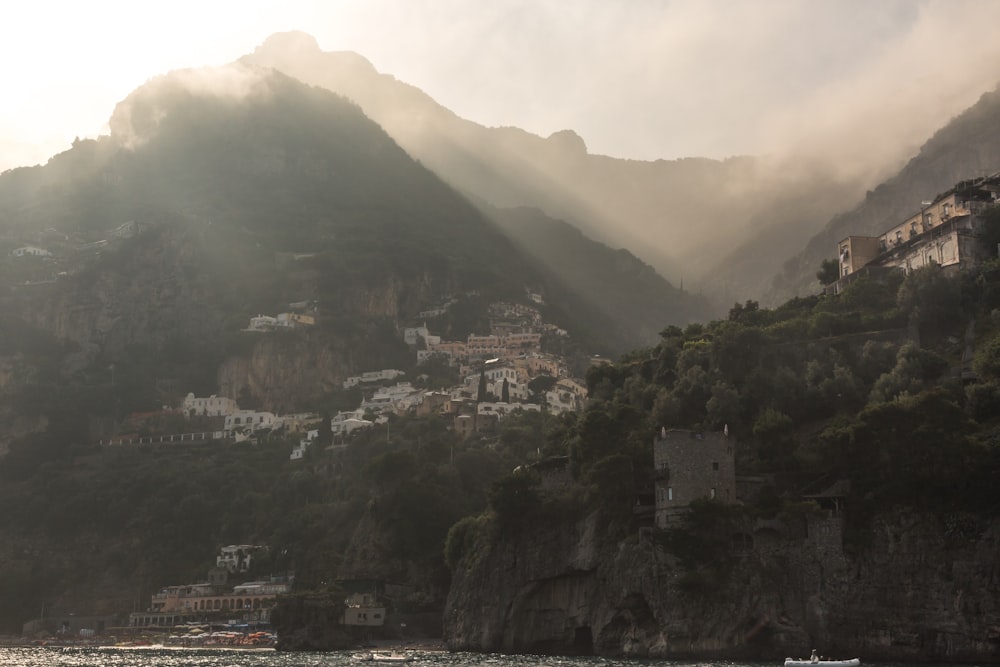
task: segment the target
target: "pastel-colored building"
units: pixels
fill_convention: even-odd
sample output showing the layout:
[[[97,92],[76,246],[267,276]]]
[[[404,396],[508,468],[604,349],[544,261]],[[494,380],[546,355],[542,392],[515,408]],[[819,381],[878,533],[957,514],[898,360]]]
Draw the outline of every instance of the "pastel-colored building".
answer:
[[[977,237],[982,225],[982,212],[995,206],[1000,196],[1000,174],[962,182],[934,199],[923,203],[918,211],[878,236],[850,236],[840,242],[837,247],[839,280],[827,288],[830,292],[839,293],[858,276],[880,271],[901,270],[906,272],[929,265],[936,265],[951,271],[966,269],[979,263],[982,259]]]

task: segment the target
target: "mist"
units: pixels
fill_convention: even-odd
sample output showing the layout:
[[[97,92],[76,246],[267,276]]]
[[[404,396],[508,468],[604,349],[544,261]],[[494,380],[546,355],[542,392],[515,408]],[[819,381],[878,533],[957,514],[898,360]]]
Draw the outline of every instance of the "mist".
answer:
[[[881,2],[804,3],[793,0],[625,3],[512,0],[483,7],[456,0],[375,1],[333,4],[294,1],[252,12],[246,4],[213,6],[204,23],[179,18],[193,3],[162,19],[159,32],[114,31],[97,21],[87,30],[89,13],[73,16],[77,24],[14,79],[71,96],[70,100],[17,95],[0,122],[4,159],[23,159],[31,134],[17,115],[19,107],[42,109],[31,114],[51,128],[37,136],[69,136],[48,155],[67,148],[73,136],[98,132],[60,129],[72,109],[94,109],[94,93],[119,92],[104,110],[101,131],[127,136],[120,107],[108,125],[108,109],[128,96],[144,79],[181,66],[219,65],[255,51],[248,61],[280,70],[353,99],[403,147],[461,191],[499,206],[536,206],[571,223],[596,240],[632,251],[675,284],[718,292],[720,268],[765,226],[786,225],[779,242],[741,282],[753,288],[823,225],[905,164],[931,135],[1000,81],[1000,4],[986,0],[888,0]],[[23,60],[31,31],[11,29],[5,28],[4,55]],[[214,72],[190,84],[240,91],[238,75]],[[304,29],[309,38],[266,39],[275,30]],[[186,52],[169,33],[184,29]],[[112,16],[119,3],[98,2]],[[35,22],[42,10],[23,8]]]

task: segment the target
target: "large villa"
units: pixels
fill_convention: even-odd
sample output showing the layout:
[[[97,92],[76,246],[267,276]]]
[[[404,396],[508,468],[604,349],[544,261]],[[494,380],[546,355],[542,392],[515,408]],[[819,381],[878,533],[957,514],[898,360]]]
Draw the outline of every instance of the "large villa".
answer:
[[[982,225],[982,213],[987,209],[995,206],[1000,198],[1000,173],[961,182],[931,201],[923,202],[919,211],[879,236],[850,236],[838,243],[839,280],[828,287],[828,291],[839,293],[858,276],[894,270],[910,271],[929,264],[935,264],[953,271],[963,270],[976,265],[983,259],[976,237]]]

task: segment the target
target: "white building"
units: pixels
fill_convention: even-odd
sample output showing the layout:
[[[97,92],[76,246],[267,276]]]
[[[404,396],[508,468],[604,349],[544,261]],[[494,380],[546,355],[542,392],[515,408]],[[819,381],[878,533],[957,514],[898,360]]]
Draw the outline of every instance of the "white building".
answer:
[[[197,416],[205,416],[212,417],[229,415],[239,410],[238,405],[233,399],[214,395],[207,397],[195,397],[194,393],[189,393],[185,398],[182,404],[182,408],[185,414],[190,417]]]
[[[430,335],[429,331],[425,324],[418,327],[410,327],[404,328],[403,337],[404,342],[408,345],[417,345],[421,338],[426,340]]]
[[[372,411],[377,413],[394,412],[404,412],[422,403],[424,391],[414,388],[410,382],[400,382],[395,385],[388,387],[383,387],[376,390],[371,397],[363,400],[361,406],[362,411]]]
[[[252,556],[252,552],[260,548],[259,546],[243,544],[245,545],[229,545],[220,548],[220,553],[217,557],[216,563],[217,567],[224,568],[231,573],[240,572],[245,572],[249,570]]]
[[[266,331],[274,329],[278,326],[278,319],[272,316],[263,315],[259,315],[250,319],[250,322],[247,330],[252,331]]]
[[[34,246],[22,246],[11,251],[11,255],[15,257],[35,256],[36,257],[51,257],[52,253],[45,249]]]
[[[226,415],[224,431],[231,431],[235,429],[240,429],[252,431],[265,428],[272,428],[278,425],[280,422],[273,413],[248,410],[238,410]]]
[[[371,421],[354,417],[350,417],[342,420],[331,420],[331,430],[334,435],[346,435],[356,430],[360,429],[369,428],[375,424]]]
[[[550,411],[557,414],[565,412],[576,411],[580,409],[580,401],[576,395],[570,390],[558,386],[546,393],[546,402]]]
[[[298,445],[294,446],[290,454],[290,460],[294,461],[303,459],[306,451],[312,442],[306,439],[300,439]]]
[[[345,599],[343,621],[343,625],[354,626],[383,626],[385,618],[385,607],[378,604],[373,595],[365,593],[356,593]]]
[[[528,384],[524,382],[507,380],[508,399],[512,402],[520,402],[527,401],[530,397],[530,393],[528,389]],[[487,383],[487,390],[496,397],[503,398],[503,391],[504,379],[493,382]]]
[[[290,586],[288,582],[280,581],[253,581],[233,586],[233,591],[234,595],[281,595],[289,592]]]
[[[348,389],[363,383],[372,383],[386,381],[391,381],[398,377],[405,375],[403,371],[392,369],[384,369],[377,371],[368,371],[359,376],[352,376],[343,381],[343,388]]]

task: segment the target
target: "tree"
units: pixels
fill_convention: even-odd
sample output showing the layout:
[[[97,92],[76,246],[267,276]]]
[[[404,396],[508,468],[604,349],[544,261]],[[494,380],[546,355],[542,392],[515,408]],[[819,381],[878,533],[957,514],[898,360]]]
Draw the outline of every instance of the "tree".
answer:
[[[478,384],[477,395],[477,402],[483,402],[487,400],[487,385],[485,373],[485,365],[481,370]]]
[[[777,465],[786,470],[795,449],[795,443],[793,435],[794,425],[791,419],[784,413],[769,407],[761,411],[754,422],[752,430],[758,445],[760,456],[763,462],[773,465]]]
[[[984,379],[1000,379],[1000,334],[994,336],[983,344],[978,346],[975,355],[973,366],[977,374]]]
[[[541,505],[541,496],[539,492],[540,479],[534,471],[521,469],[497,481],[492,485],[488,497],[489,504],[495,513],[498,524],[503,528],[513,528],[531,518]]]
[[[717,381],[712,385],[711,396],[706,405],[706,414],[707,426],[714,430],[718,430],[729,424],[735,424],[739,417],[741,405],[739,392],[726,382]]]
[[[558,378],[548,375],[539,375],[528,382],[528,389],[531,395],[536,399],[544,399],[545,394],[554,387]]]
[[[947,277],[938,265],[929,265],[911,271],[901,285],[897,294],[897,303],[902,310],[910,315],[919,326],[922,335],[928,334],[939,335],[964,324],[961,288],[959,281]]]
[[[324,412],[321,417],[316,440],[316,444],[320,446],[326,446],[332,444],[333,438],[331,423],[331,416],[327,413]]]
[[[510,403],[510,398],[509,383],[507,379],[508,378],[504,378],[502,388],[501,398],[501,402],[506,403]]]
[[[816,277],[822,285],[827,285],[831,284],[839,279],[839,263],[837,259],[825,259],[821,261],[820,269],[816,272]]]

